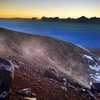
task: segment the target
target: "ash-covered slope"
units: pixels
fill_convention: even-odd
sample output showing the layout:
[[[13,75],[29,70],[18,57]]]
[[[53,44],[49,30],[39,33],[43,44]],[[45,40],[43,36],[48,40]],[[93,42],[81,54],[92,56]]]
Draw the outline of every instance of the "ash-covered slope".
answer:
[[[0,29],[0,56],[7,57],[13,59],[20,59],[27,64],[31,66],[28,66],[27,69],[29,70],[33,70],[40,73],[45,76],[48,77],[53,78],[56,80],[60,81],[64,79],[66,80],[69,78],[73,79],[73,81],[77,82],[83,86],[90,89],[92,81],[94,83],[100,82],[100,58],[94,55],[89,51],[83,48],[81,48],[73,44],[59,40],[50,37],[34,35],[25,34],[18,32],[2,29]]]

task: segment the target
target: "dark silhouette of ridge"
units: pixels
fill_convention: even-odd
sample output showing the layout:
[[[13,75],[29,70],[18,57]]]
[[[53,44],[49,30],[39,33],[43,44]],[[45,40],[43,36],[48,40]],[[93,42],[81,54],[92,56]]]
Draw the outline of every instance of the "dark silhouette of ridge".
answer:
[[[67,18],[51,17],[44,17],[44,16],[40,19],[43,21],[52,21],[56,22],[54,21],[63,22],[69,22],[82,23],[100,23],[100,18],[94,17],[88,18],[84,16],[82,16],[78,18],[74,19],[75,18],[69,18],[71,17]]]
[[[38,17],[26,18],[16,18],[18,17],[12,18],[0,18],[1,19],[16,19],[20,20],[18,19],[30,20],[34,20],[43,21],[56,22],[64,22],[77,23],[85,23],[96,24],[100,24],[100,18],[98,17],[94,17],[88,18],[84,16],[82,16],[78,18],[73,18],[69,17],[67,18],[53,17],[46,17],[44,16],[40,19],[36,18]]]

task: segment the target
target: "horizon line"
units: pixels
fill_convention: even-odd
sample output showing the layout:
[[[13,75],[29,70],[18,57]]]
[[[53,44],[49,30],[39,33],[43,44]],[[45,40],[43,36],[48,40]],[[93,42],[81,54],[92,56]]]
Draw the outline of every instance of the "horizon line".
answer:
[[[95,18],[93,17],[98,18],[100,18],[100,17],[96,16],[86,17],[87,16],[74,17],[61,17],[57,16],[53,17],[52,16],[46,17],[48,16],[43,16],[41,17],[0,17],[0,19],[30,19],[34,18],[38,19],[42,19],[42,17],[50,18],[54,18],[58,17],[60,19],[66,19],[70,18],[73,19],[77,19],[81,17],[85,17],[89,19],[90,18]]]

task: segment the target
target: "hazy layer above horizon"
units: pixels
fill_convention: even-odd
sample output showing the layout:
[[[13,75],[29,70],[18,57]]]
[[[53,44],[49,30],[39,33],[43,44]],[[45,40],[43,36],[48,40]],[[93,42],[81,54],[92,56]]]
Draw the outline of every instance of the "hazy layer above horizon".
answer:
[[[68,17],[74,17],[74,18],[82,16],[90,17],[97,16],[95,17],[100,17],[100,0],[0,0],[0,17],[4,17],[8,18],[11,17],[22,17],[26,18],[35,17],[33,16],[38,17],[46,16],[49,17],[56,17],[56,16],[65,18]]]
[[[49,36],[59,39],[71,42],[75,44],[80,45],[87,48],[100,48],[100,24],[96,24],[80,23],[73,23],[57,22],[49,22],[34,20],[16,19],[18,20],[14,19],[13,20],[11,19],[0,19],[0,27],[8,29],[17,31],[27,33],[41,35]]]

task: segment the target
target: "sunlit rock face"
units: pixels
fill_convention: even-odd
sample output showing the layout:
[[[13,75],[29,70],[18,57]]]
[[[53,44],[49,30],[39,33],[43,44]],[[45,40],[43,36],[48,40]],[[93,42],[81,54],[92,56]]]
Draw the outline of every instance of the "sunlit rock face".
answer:
[[[0,55],[4,56],[8,56],[12,58],[19,58],[23,60],[23,62],[27,62],[26,63],[31,65],[29,69],[32,70],[38,71],[40,73],[44,75],[49,69],[53,75],[57,78],[65,77],[65,78],[69,77],[83,86],[87,88],[90,88],[92,83],[100,82],[100,58],[95,56],[89,51],[83,48],[77,46],[71,43],[66,42],[49,37],[45,36],[31,35],[21,33],[13,31],[6,30],[4,29],[0,29],[0,44],[2,44],[2,47],[0,47],[1,52],[2,51]]]

